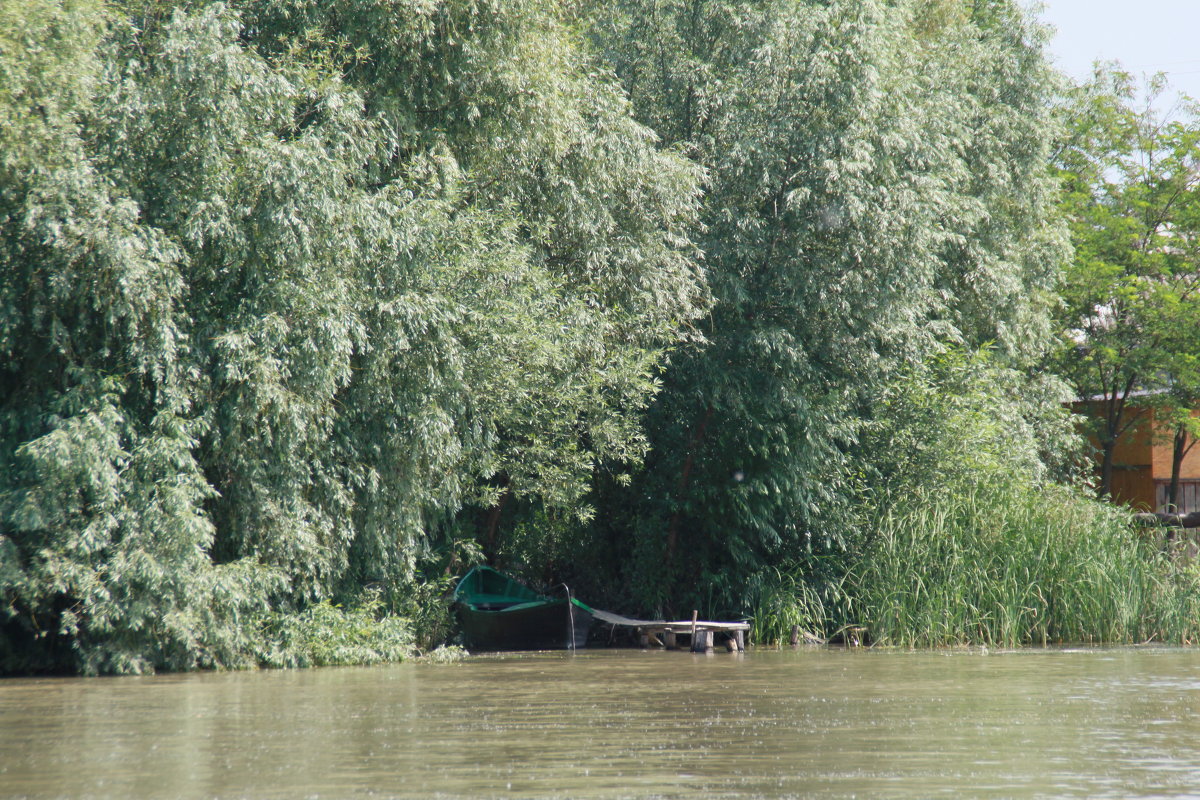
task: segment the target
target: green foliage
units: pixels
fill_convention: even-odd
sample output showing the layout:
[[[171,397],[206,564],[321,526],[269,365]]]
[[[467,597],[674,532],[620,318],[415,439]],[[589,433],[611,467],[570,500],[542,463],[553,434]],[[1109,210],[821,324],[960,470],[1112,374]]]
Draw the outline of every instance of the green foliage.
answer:
[[[466,506],[494,504],[502,493],[553,508],[577,508],[597,464],[636,461],[646,448],[637,416],[656,390],[656,364],[706,299],[686,233],[695,215],[699,172],[630,118],[619,90],[599,72],[555,4],[383,3],[124,3],[118,7],[38,0],[4,7],[0,20],[0,218],[0,578],[0,670],[118,671],[345,661],[376,647],[358,634],[317,642],[342,623],[328,605],[377,582],[394,598],[436,599],[412,588],[440,533]],[[281,626],[314,608],[279,656],[265,656],[250,619],[278,613]],[[432,617],[416,621],[425,637],[445,628]],[[400,653],[394,631],[378,646]]]
[[[263,663],[274,667],[298,667],[364,665],[402,661],[414,655],[414,641],[407,620],[399,616],[383,614],[383,603],[377,593],[368,593],[360,602],[348,608],[325,601],[311,605],[301,614],[275,614],[264,624],[265,634],[262,638],[269,649],[260,656]]]
[[[453,638],[457,628],[457,623],[450,599],[460,576],[443,571],[434,578],[426,575],[411,584],[393,585],[390,591],[381,592],[387,613],[404,619],[411,632],[412,645],[422,654],[431,654]]]
[[[631,487],[601,486],[602,540],[630,536],[627,583],[639,588],[642,607],[699,602],[692,588],[715,575],[748,576],[780,563],[818,562],[849,547],[860,476],[888,452],[856,445],[896,377],[948,344],[995,344],[1000,357],[1022,374],[1049,342],[1053,283],[1065,251],[1062,227],[1053,219],[1054,185],[1045,168],[1054,125],[1048,102],[1058,84],[1041,53],[1042,34],[1013,3],[898,2],[628,2],[595,5],[591,32],[631,97],[637,116],[705,165],[709,179],[698,236],[716,305],[699,327],[705,339],[675,351],[646,424],[652,449]]]
[[[479,473],[491,478],[489,502],[504,492],[561,507],[577,507],[597,463],[635,461],[644,450],[638,414],[656,388],[654,372],[664,347],[676,340],[676,327],[698,315],[705,296],[686,235],[695,215],[699,174],[693,164],[656,148],[654,134],[632,120],[620,91],[597,72],[559,5],[541,2],[400,4],[351,0],[335,3],[248,3],[256,34],[268,51],[301,47],[319,61],[330,60],[385,126],[387,151],[369,167],[376,179],[439,185],[438,195],[454,218],[473,208],[481,213],[474,226],[493,226],[500,235],[476,242],[468,229],[449,231],[439,241],[459,244],[454,257],[479,261],[436,284],[455,287],[448,309],[464,316],[450,335],[464,348],[452,358],[464,371],[456,402],[471,403],[451,418],[480,426],[492,439],[470,457],[485,460]],[[402,155],[422,154],[408,163]]]
[[[910,521],[973,558],[997,553],[971,511],[986,506],[1004,519],[999,539],[1021,554],[1039,526],[1071,543],[1090,512],[1071,500],[1074,518],[1034,513],[1045,482],[1069,471],[1058,383],[1035,369],[1049,338],[1053,283],[1065,250],[1048,171],[1056,81],[1041,52],[1042,33],[1011,0],[775,0],[570,4],[547,0],[238,0],[230,2],[34,0],[0,5],[0,670],[94,672],[373,662],[432,648],[451,628],[443,596],[460,567],[482,559],[505,562],[536,583],[569,582],[575,592],[662,614],[674,607],[755,613],[756,637],[777,640],[794,624],[827,630],[882,596]],[[1073,182],[1084,287],[1067,304],[1095,309],[1089,288],[1128,272],[1143,283],[1112,296],[1161,304],[1163,341],[1187,319],[1179,265],[1192,253],[1160,228],[1129,264],[1087,226],[1106,225],[1127,246],[1125,222],[1161,201],[1160,190],[1109,192],[1089,147],[1128,122],[1116,101],[1091,105],[1109,120],[1060,157]],[[1173,127],[1161,153],[1180,176],[1195,138]],[[1126,627],[1074,629],[1057,620],[1032,624],[1042,637],[1107,635]],[[1055,560],[1051,574],[1100,580]],[[1170,362],[1180,387],[1192,364]]]
[[[1054,380],[1038,383],[1003,363],[992,347],[971,353],[951,347],[896,378],[881,395],[873,417],[865,422],[854,455],[859,465],[857,503],[844,536],[852,545],[840,558],[816,558],[804,572],[755,576],[755,607],[768,641],[784,639],[791,625],[828,637],[848,626],[865,627],[873,642],[925,646],[972,643],[1012,644],[1067,640],[1102,640],[1106,635],[1136,636],[1123,608],[1091,608],[1098,603],[1114,604],[1129,587],[1121,580],[1159,581],[1167,564],[1133,535],[1127,519],[1086,501],[1054,481],[1068,475],[1078,450],[1063,403],[1067,391]],[[1039,607],[1029,598],[1050,597]]]
[[[1103,454],[1100,493],[1110,492],[1114,447],[1143,416],[1138,406],[1157,405],[1160,418],[1186,423],[1198,397],[1195,356],[1200,350],[1197,327],[1200,318],[1200,285],[1196,271],[1200,225],[1200,186],[1195,177],[1200,158],[1200,123],[1193,103],[1183,102],[1177,118],[1160,117],[1153,104],[1166,88],[1161,76],[1149,81],[1144,108],[1138,104],[1131,77],[1112,66],[1098,65],[1093,81],[1071,91],[1061,111],[1069,120],[1056,162],[1064,187],[1061,208],[1071,227],[1076,254],[1064,278],[1059,323],[1062,334],[1054,366],[1076,386],[1080,399],[1091,399],[1099,411],[1090,426]],[[1149,403],[1138,399],[1144,390],[1153,393]]]
[[[1071,390],[1053,377],[1037,379],[1007,365],[993,346],[970,352],[952,346],[902,373],[880,395],[872,418],[864,423],[860,439],[862,496],[870,508],[888,504],[887,498],[940,487],[992,482],[996,475],[1007,474],[1024,483],[1039,484],[1076,478],[1082,448],[1074,435],[1065,405]]]
[[[801,568],[790,572],[776,568],[770,568],[751,577],[745,590],[745,602],[751,610],[751,622],[750,641],[762,645],[779,644],[789,641],[794,627],[801,632],[820,637],[832,629],[834,618],[830,612],[836,612],[843,604],[839,588],[835,586],[815,587],[807,569]]]
[[[207,555],[215,532],[203,506],[214,495],[193,455],[201,425],[190,415],[180,367],[182,329],[176,310],[183,292],[181,249],[142,218],[136,205],[96,168],[86,121],[100,112],[96,96],[105,89],[106,67],[101,44],[112,28],[98,5],[45,3],[5,4],[0,21],[0,71],[5,75],[3,155],[0,159],[0,358],[3,362],[0,399],[0,550],[4,559],[0,632],[0,670],[71,669],[85,672],[178,669],[241,663],[246,649],[236,620],[259,607],[279,577],[251,563],[213,564]]]
[[[869,439],[895,444],[864,495],[862,538],[841,586],[845,604],[830,615],[841,625],[862,625],[873,643],[909,646],[980,644],[1008,646],[1062,642],[1193,641],[1198,631],[1184,609],[1200,609],[1200,586],[1194,569],[1170,558],[1160,538],[1134,529],[1129,515],[1083,496],[1077,490],[1052,481],[1042,451],[1066,452],[1055,440],[1069,440],[1069,425],[1060,395],[1043,398],[1011,390],[1022,381],[983,352],[969,357],[950,351],[893,388],[878,420],[871,424],[867,448],[882,453]],[[1041,402],[1053,412],[1034,415],[1028,406]]]

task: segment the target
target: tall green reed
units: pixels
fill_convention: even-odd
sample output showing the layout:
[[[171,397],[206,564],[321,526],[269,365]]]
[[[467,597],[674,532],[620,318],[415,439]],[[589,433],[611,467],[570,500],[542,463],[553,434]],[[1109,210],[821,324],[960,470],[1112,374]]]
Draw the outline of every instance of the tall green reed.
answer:
[[[750,640],[760,644],[780,644],[790,639],[793,628],[816,635],[824,635],[833,623],[828,610],[836,607],[839,598],[837,585],[815,586],[811,575],[801,568],[789,570],[771,567],[756,573],[748,580],[744,605],[752,610]]]
[[[874,643],[914,647],[980,644],[1004,646],[1057,643],[1193,642],[1200,631],[1200,574],[1192,564],[1171,554],[1162,535],[1136,530],[1128,514],[1061,486],[1032,486],[1004,480],[991,483],[980,481],[909,494],[877,512],[873,535],[847,574],[844,584],[847,620],[863,625]]]

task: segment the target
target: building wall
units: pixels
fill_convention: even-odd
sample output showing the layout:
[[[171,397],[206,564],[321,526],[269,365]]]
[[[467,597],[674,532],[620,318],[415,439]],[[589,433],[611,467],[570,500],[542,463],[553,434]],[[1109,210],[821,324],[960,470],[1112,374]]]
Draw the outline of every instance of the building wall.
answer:
[[[1163,430],[1154,435],[1154,413],[1152,409],[1140,412],[1140,418],[1122,438],[1114,449],[1112,485],[1112,500],[1146,511],[1165,510],[1166,487],[1171,477],[1172,443],[1169,431]],[[1196,444],[1187,454],[1181,466],[1181,512],[1200,511],[1200,444]],[[1073,404],[1074,413],[1100,418],[1102,404],[1097,402]],[[1098,449],[1098,440],[1089,434],[1092,445]],[[1200,408],[1193,415],[1200,417]]]
[[[1143,468],[1152,473],[1155,456],[1154,439],[1151,434],[1153,427],[1153,411],[1146,411],[1139,414],[1139,418],[1132,426],[1118,441],[1114,451],[1113,463],[1115,468],[1128,467]]]
[[[1169,431],[1163,431],[1161,441],[1155,443],[1153,447],[1152,469],[1155,479],[1170,481],[1171,473],[1173,444],[1171,440]],[[1180,475],[1181,479],[1200,480],[1200,442],[1192,447],[1185,457],[1181,467]],[[1200,416],[1200,410],[1192,412],[1194,417]]]
[[[1134,468],[1114,469],[1111,483],[1112,499],[1116,502],[1130,506],[1140,511],[1155,511],[1157,504],[1157,495],[1156,482],[1148,465]]]
[[[1152,411],[1140,412],[1140,419],[1118,441],[1113,453],[1112,498],[1116,502],[1132,506],[1140,510],[1156,510],[1157,498],[1154,467],[1155,453],[1154,438],[1150,435],[1153,420]],[[1075,413],[1098,419],[1102,418],[1102,402],[1085,402],[1072,405]],[[1100,458],[1098,440],[1089,431],[1089,439]],[[1098,473],[1101,465],[1098,460],[1096,467]]]

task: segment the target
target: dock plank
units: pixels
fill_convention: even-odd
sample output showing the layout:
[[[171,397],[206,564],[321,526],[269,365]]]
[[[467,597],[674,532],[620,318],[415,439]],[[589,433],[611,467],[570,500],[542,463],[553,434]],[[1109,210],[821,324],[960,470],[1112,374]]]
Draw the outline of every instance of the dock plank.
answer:
[[[629,617],[598,609],[592,609],[593,617],[608,624],[632,628],[640,632],[651,633],[690,633],[694,624],[697,630],[710,630],[716,632],[728,632],[749,631],[751,626],[748,622],[732,621],[712,621],[698,620],[694,623],[690,620],[669,621],[665,620],[643,620]]]

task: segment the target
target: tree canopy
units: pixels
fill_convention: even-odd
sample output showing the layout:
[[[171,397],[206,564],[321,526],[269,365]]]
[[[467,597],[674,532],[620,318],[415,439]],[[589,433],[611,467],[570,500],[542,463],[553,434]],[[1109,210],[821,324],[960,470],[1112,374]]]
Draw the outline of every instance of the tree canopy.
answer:
[[[1130,75],[1111,65],[1100,65],[1091,83],[1075,88],[1061,108],[1068,121],[1056,160],[1064,185],[1062,208],[1071,225],[1075,253],[1063,279],[1061,325],[1064,335],[1055,366],[1073,382],[1081,399],[1099,408],[1091,427],[1103,454],[1099,492],[1105,496],[1111,489],[1115,446],[1155,407],[1161,422],[1165,418],[1176,440],[1175,478],[1192,429],[1192,411],[1199,398],[1195,358],[1200,354],[1200,234],[1200,125],[1195,106],[1185,99],[1174,112],[1158,110],[1166,89],[1161,78],[1152,79],[1141,98]]]
[[[1049,101],[1058,85],[1041,52],[1042,32],[1006,2],[631,2],[599,6],[592,30],[643,121],[705,165],[709,175],[697,238],[716,303],[700,327],[707,341],[674,353],[646,425],[653,448],[633,489],[615,492],[614,509],[636,509],[617,524],[636,531],[636,561],[654,566],[688,560],[666,581],[636,580],[674,598],[687,597],[689,587],[766,567],[786,559],[844,548],[861,488],[876,479],[880,455],[861,439],[863,427],[881,410],[886,389],[905,372],[948,348],[994,347],[1005,365],[1022,370],[1042,354],[1052,332],[1049,311],[1065,238],[1052,213],[1055,186],[1046,168],[1054,122]]]
[[[637,415],[655,389],[655,365],[706,301],[687,235],[696,209],[700,172],[631,118],[619,90],[590,61],[558,8],[542,4],[126,4],[125,9],[48,1],[4,6],[0,276],[2,369],[0,509],[5,667],[65,664],[89,671],[230,664],[251,657],[234,622],[264,608],[296,608],[376,582],[407,586],[439,526],[469,503],[492,503],[499,484],[558,507],[577,505],[596,463],[634,461],[645,449]]]

